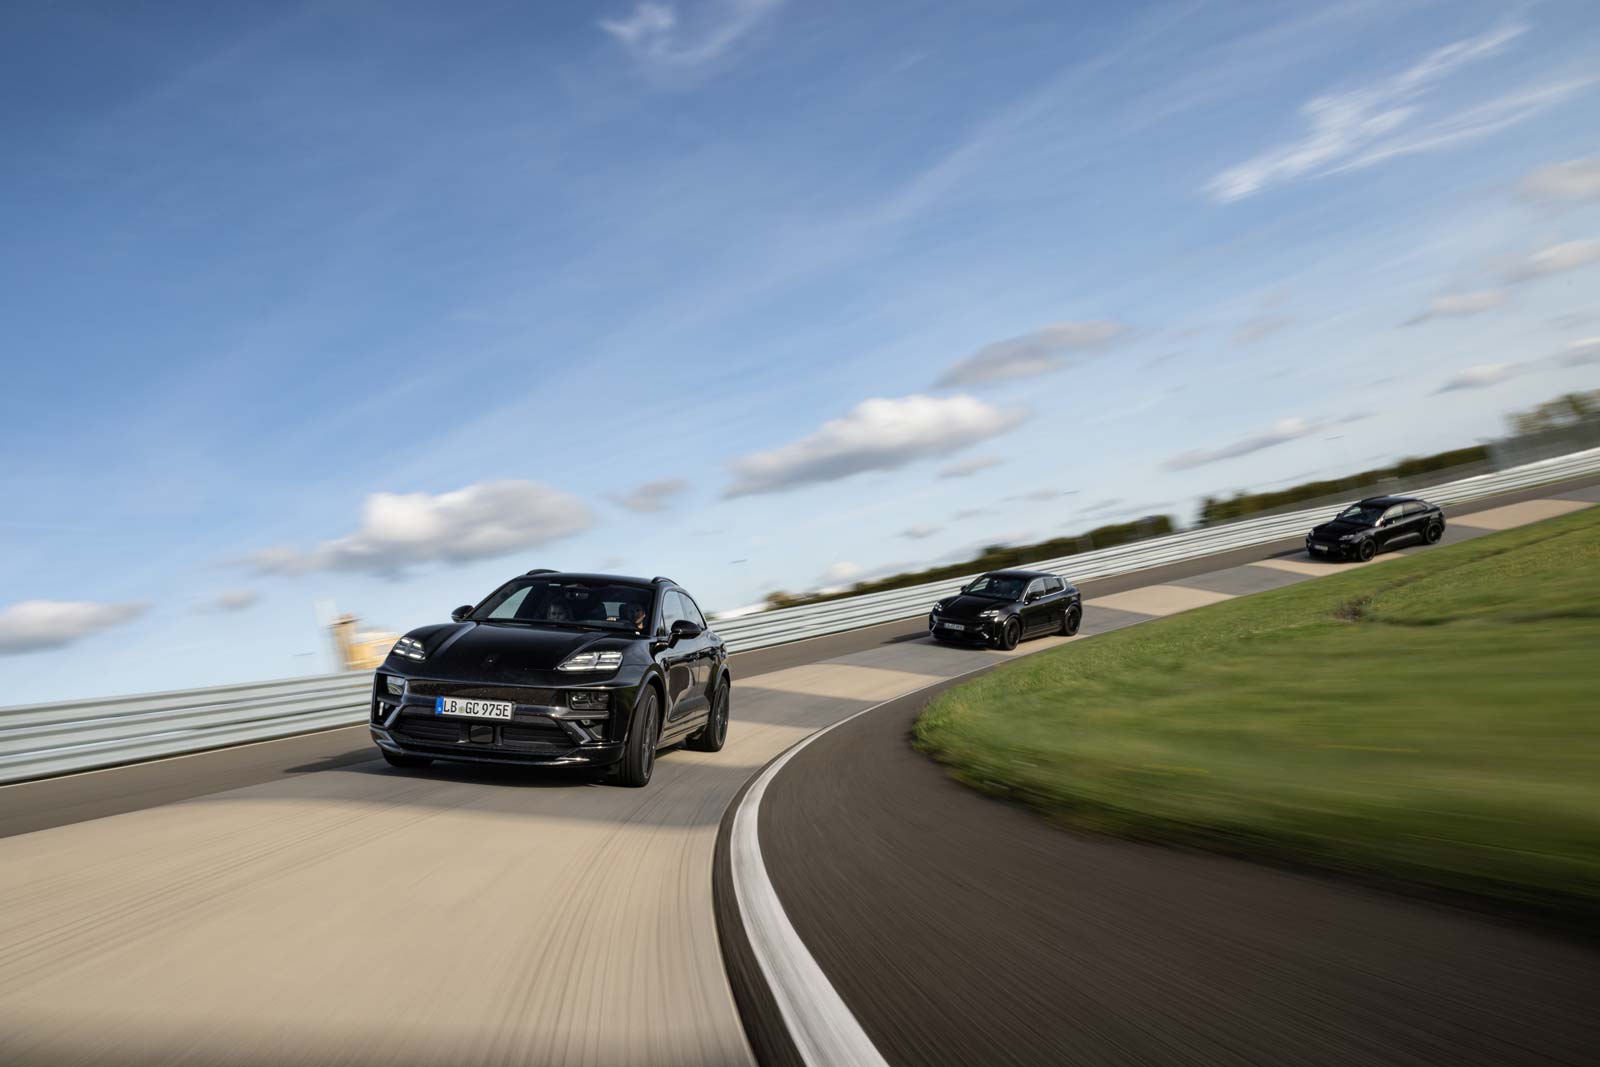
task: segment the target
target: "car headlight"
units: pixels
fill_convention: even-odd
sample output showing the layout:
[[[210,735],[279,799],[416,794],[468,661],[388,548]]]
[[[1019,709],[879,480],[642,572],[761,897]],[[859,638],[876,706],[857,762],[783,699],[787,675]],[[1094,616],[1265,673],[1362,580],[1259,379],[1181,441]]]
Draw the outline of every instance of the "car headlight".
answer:
[[[1353,533],[1349,534],[1341,535],[1340,540],[1343,542],[1353,542],[1361,539],[1363,535],[1362,533]]]
[[[420,641],[407,637],[402,637],[391,650],[392,655],[419,661],[426,659],[426,653],[424,647]]]
[[[998,618],[1000,613],[998,609],[990,609],[979,613],[979,618],[990,619]]]
[[[404,696],[406,685],[406,679],[397,676],[389,675],[384,677],[387,691],[391,696]]]
[[[596,651],[576,653],[559,665],[557,669],[564,672],[591,672],[616,669],[622,664],[622,653],[618,651]]]

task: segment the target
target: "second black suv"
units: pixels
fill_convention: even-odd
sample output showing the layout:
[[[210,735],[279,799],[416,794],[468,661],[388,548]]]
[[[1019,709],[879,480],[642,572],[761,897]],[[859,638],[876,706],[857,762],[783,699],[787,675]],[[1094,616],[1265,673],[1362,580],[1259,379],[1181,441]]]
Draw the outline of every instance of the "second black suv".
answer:
[[[936,602],[928,619],[929,632],[936,640],[990,645],[1007,650],[1015,648],[1022,638],[1047,633],[1076,635],[1082,618],[1082,600],[1080,590],[1059,576],[1040,571],[1008,570],[986,573],[964,586],[958,595]]]
[[[726,649],[687,592],[666,578],[646,579],[535,570],[506,582],[475,607],[467,605],[452,611],[453,622],[420,627],[400,639],[376,673],[371,703],[371,735],[388,763],[401,768],[423,768],[436,759],[607,769],[618,783],[641,787],[649,782],[657,750],[679,742],[702,751],[720,751],[728,733],[731,680]]]
[[[1418,498],[1380,496],[1364,499],[1344,509],[1332,521],[1315,527],[1306,538],[1307,553],[1315,558],[1352,558],[1363,561],[1371,560],[1378,551],[1405,542],[1437,543],[1443,535],[1445,522],[1441,508]]]

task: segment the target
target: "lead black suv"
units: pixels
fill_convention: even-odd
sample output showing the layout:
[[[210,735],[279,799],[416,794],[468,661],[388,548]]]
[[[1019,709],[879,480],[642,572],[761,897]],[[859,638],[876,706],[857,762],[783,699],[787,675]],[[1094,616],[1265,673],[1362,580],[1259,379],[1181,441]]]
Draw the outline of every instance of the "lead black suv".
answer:
[[[731,681],[726,649],[688,593],[670,580],[534,570],[508,581],[477,605],[455,609],[452,622],[421,627],[401,638],[376,672],[371,702],[371,734],[386,761],[399,768],[422,768],[437,759],[549,766],[583,766],[607,769],[613,780],[632,787],[648,784],[657,750],[679,742],[711,753],[722,749],[728,729]]]
[[[1433,544],[1440,540],[1445,530],[1445,521],[1441,507],[1416,498],[1389,496],[1378,496],[1364,499],[1345,508],[1331,521],[1313,528],[1305,540],[1308,555],[1319,558],[1370,560],[1381,550],[1410,542]]]
[[[1048,633],[1070,636],[1077,633],[1082,617],[1082,599],[1079,590],[1061,577],[1041,571],[1005,570],[986,573],[964,586],[959,594],[935,603],[928,620],[930,634],[938,641],[985,644],[1007,650],[1014,649],[1023,638]]]

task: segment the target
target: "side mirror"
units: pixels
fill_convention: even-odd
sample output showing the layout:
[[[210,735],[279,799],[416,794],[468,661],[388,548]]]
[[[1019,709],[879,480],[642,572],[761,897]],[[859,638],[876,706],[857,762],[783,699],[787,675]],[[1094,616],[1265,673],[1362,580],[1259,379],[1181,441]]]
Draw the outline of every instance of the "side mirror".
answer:
[[[1025,595],[1024,603],[1032,603],[1040,599],[1044,595],[1041,593],[1036,591],[1034,592],[1030,592]]]
[[[460,622],[465,620],[473,612],[473,605],[463,605],[451,611],[451,617],[453,621]]]
[[[683,619],[677,619],[671,625],[669,633],[671,641],[685,640],[699,637],[703,632],[703,627],[689,620]]]

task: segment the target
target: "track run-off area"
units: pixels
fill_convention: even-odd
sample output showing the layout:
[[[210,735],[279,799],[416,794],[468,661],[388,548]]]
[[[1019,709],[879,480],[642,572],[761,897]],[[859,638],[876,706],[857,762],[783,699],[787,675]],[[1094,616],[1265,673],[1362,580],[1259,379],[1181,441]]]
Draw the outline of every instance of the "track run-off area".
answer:
[[[850,855],[828,839],[858,837],[860,827],[841,816],[769,838],[765,829],[801,789],[829,790],[816,756],[902,699],[987,666],[1061,645],[1063,638],[1030,640],[1013,653],[940,647],[927,639],[921,618],[734,656],[734,719],[721,753],[664,752],[647,789],[615,789],[578,776],[451,764],[401,773],[381,762],[361,726],[0,788],[0,1062],[197,1064],[430,1063],[740,1064],[795,1055],[773,1032],[806,1025],[804,993],[773,1013],[770,973],[739,977],[770,984],[755,996],[729,982],[713,885],[718,836],[743,788],[776,757],[830,725],[888,703],[802,750],[773,779],[757,818],[764,869],[783,908],[793,902],[801,952],[888,1062],[1182,1062],[1193,1048],[1198,1062],[1340,1062],[1329,1049],[1373,1050],[1347,1034],[1369,1023],[1372,996],[1404,1013],[1404,990],[1430,980],[1428,967],[1388,976],[1372,958],[1328,938],[1317,1017],[1302,1003],[1285,1025],[1269,995],[1230,1006],[1217,1004],[1218,978],[1201,942],[1144,938],[1099,975],[1093,938],[1056,957],[1078,970],[1048,1041],[1076,1027],[1076,1044],[962,1045],[939,997],[895,995],[893,975],[872,964],[870,938],[842,949],[825,910],[801,905],[792,872]],[[1281,542],[1082,585],[1087,605],[1080,640],[1121,627],[1358,565],[1309,561],[1295,543]],[[1600,503],[1591,479],[1450,508],[1446,544]],[[1476,937],[1517,975],[1537,980],[1545,945],[1566,974],[1593,957],[1550,940],[1449,912],[1453,941],[1471,955]],[[1230,907],[1211,868],[1146,895],[1166,906],[1145,928],[1182,930],[1195,910]],[[1151,993],[1199,1006],[1177,1023],[1234,1035],[1197,1044],[1178,1032],[1138,1024]],[[887,855],[875,868],[902,869],[871,902],[886,914],[905,910],[890,889],[918,898],[948,888],[921,884],[917,857]],[[998,913],[971,898],[973,930],[1029,941],[1029,916]],[[1387,1062],[1465,1062],[1431,1030],[1428,1041]],[[994,814],[996,848],[1023,814],[972,794]],[[1130,870],[1088,863],[1080,876],[1134,899],[1114,882]],[[1377,894],[1294,875],[1318,894]],[[948,997],[985,1005],[985,991],[954,989]],[[1272,966],[1271,945],[1258,945],[1252,958]],[[1207,857],[1218,872],[1251,865]]]

